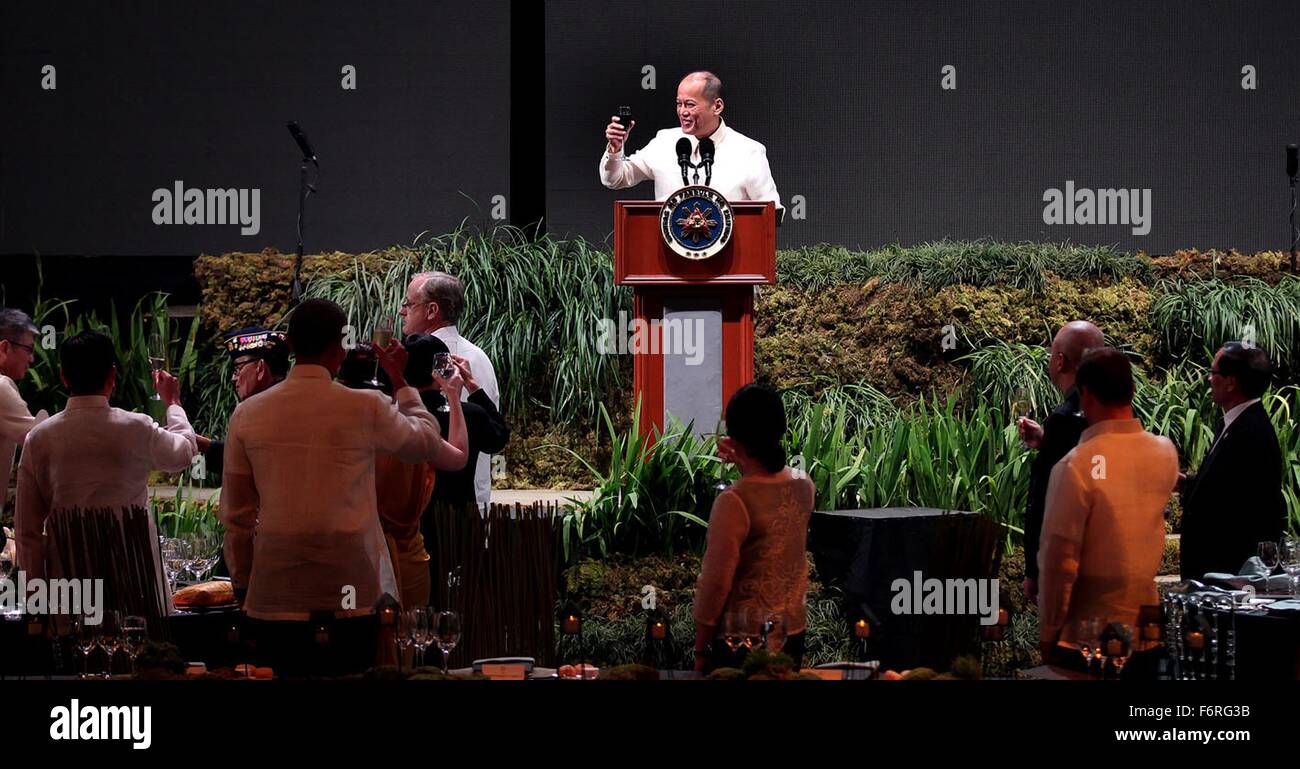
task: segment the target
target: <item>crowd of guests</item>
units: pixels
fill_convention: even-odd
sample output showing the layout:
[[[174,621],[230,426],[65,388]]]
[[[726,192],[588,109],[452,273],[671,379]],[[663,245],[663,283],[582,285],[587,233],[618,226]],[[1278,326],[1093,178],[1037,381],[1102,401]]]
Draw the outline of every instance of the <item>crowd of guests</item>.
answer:
[[[433,272],[414,275],[400,309],[403,336],[382,347],[368,344],[346,350],[348,320],[340,306],[322,298],[303,301],[291,312],[285,332],[249,327],[224,335],[238,403],[221,438],[196,435],[181,404],[179,381],[166,371],[153,372],[154,386],[166,409],[163,421],[109,406],[119,372],[113,340],[101,332],[84,331],[58,344],[60,377],[70,396],[63,411],[51,417],[30,414],[16,386],[34,360],[36,328],[26,314],[9,308],[0,312],[0,455],[9,473],[17,446],[21,446],[15,512],[15,555],[28,578],[61,576],[47,537],[49,517],[74,508],[149,507],[149,473],[186,471],[201,453],[207,473],[221,478],[222,498],[218,516],[226,530],[223,557],[262,658],[291,671],[298,651],[311,644],[328,616],[332,671],[362,670],[376,661],[376,607],[387,600],[410,606],[429,605],[434,569],[424,538],[440,505],[476,505],[490,501],[489,455],[503,450],[510,432],[498,409],[496,373],[482,350],[461,336],[456,326],[465,307],[463,284],[451,274]],[[340,376],[346,364],[369,371],[367,378]],[[439,352],[451,363],[439,373],[433,362]]]
[[[271,660],[289,661],[329,615],[339,669],[362,669],[375,659],[376,608],[386,596],[408,606],[428,605],[439,569],[427,546],[437,504],[472,505],[490,500],[489,458],[510,439],[491,362],[455,328],[464,307],[464,286],[444,272],[415,275],[400,308],[403,336],[388,345],[345,348],[347,318],[339,306],[322,298],[304,301],[291,312],[286,332],[248,327],[225,335],[238,402],[221,439],[195,434],[180,403],[179,383],[164,370],[152,375],[166,412],[164,422],[109,406],[118,375],[113,341],[100,332],[82,332],[59,345],[60,377],[71,397],[58,415],[30,414],[16,387],[33,361],[36,327],[20,310],[0,310],[0,458],[7,470],[21,445],[15,522],[18,564],[31,577],[58,575],[45,539],[49,517],[74,507],[147,506],[149,472],[185,470],[199,453],[221,480],[225,562],[255,636]],[[1084,320],[1063,325],[1052,341],[1048,374],[1062,398],[1042,424],[1021,417],[1018,428],[1033,457],[1026,518],[1026,593],[1038,603],[1043,654],[1075,639],[1081,622],[1099,619],[1133,624],[1141,606],[1156,603],[1155,578],[1164,552],[1166,507],[1176,490],[1182,493],[1182,576],[1193,579],[1211,572],[1238,573],[1261,541],[1278,539],[1285,527],[1281,451],[1261,398],[1272,377],[1268,357],[1254,345],[1228,342],[1214,357],[1208,384],[1224,418],[1195,477],[1180,474],[1178,450],[1169,439],[1148,433],[1133,413],[1133,369],[1125,353],[1106,346],[1101,330]],[[741,479],[719,493],[713,505],[694,605],[697,668],[735,663],[735,648],[721,641],[736,614],[761,618],[796,661],[802,656],[807,578],[805,551],[815,487],[804,472],[789,467],[782,444],[787,418],[777,392],[752,384],[737,391],[725,408],[726,435],[718,440],[719,458],[738,467]]]

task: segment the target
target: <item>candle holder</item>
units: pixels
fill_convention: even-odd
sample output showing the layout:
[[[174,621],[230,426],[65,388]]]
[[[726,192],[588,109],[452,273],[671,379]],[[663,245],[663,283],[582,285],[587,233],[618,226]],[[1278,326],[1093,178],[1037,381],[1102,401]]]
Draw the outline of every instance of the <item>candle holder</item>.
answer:
[[[561,633],[567,636],[575,636],[577,643],[577,660],[579,664],[584,662],[582,633],[583,623],[583,616],[581,608],[576,602],[568,601],[564,607],[561,617]]]

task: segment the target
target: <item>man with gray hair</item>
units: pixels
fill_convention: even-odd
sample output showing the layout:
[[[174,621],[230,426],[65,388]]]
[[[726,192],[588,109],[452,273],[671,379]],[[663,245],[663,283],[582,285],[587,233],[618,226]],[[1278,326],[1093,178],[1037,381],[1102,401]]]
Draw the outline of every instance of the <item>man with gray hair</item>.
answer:
[[[23,444],[27,433],[37,424],[48,416],[43,410],[33,417],[20,394],[16,383],[22,380],[35,358],[34,351],[37,329],[29,316],[20,310],[0,307],[0,467],[5,467],[4,484],[6,491],[12,474],[12,465],[17,447]],[[0,532],[0,548],[4,535]],[[0,498],[0,507],[4,500]]]
[[[730,201],[773,201],[778,211],[778,222],[784,209],[771,173],[764,145],[727,126],[722,117],[724,106],[722,83],[714,73],[698,70],[687,75],[677,87],[676,110],[680,127],[662,130],[639,152],[626,157],[625,149],[629,134],[636,121],[625,127],[616,119],[612,119],[605,131],[607,145],[599,165],[599,177],[604,186],[611,189],[629,188],[647,180],[654,180],[655,200],[665,200],[683,186],[676,146],[683,137],[690,142],[692,164],[701,163],[700,140],[709,138],[715,147],[712,178],[709,185]]]
[[[486,395],[500,409],[499,388],[493,365],[483,350],[461,336],[457,326],[465,307],[465,292],[463,283],[456,277],[445,272],[433,271],[414,275],[409,284],[399,312],[403,319],[402,334],[431,334],[444,342],[453,357],[468,367]],[[475,475],[475,498],[480,505],[490,503],[491,487],[491,457],[479,453]],[[462,390],[461,401],[468,400],[469,390]]]

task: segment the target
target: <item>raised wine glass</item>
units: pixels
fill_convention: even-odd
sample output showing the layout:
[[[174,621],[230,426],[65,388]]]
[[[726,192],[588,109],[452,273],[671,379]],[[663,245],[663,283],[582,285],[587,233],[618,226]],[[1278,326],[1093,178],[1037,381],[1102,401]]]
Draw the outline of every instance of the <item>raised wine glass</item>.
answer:
[[[461,631],[461,624],[459,615],[452,611],[443,611],[438,613],[436,620],[436,641],[442,653],[444,675],[448,675],[449,657],[451,652],[459,642]]]
[[[378,376],[381,367],[378,350],[387,348],[393,338],[393,328],[391,322],[387,320],[382,320],[373,328],[371,341],[374,347],[375,353],[374,373],[368,384],[377,389],[382,386]]]
[[[449,353],[435,353],[433,357],[433,365],[434,369],[442,379],[447,379],[454,375],[456,371],[456,366]],[[444,402],[437,410],[444,413],[450,412],[450,407],[448,399],[444,398]]]
[[[167,348],[162,334],[156,331],[150,335],[148,342],[148,354],[151,370],[155,372],[165,369],[166,365]],[[156,402],[162,399],[155,389],[148,399]]]
[[[1026,386],[1021,385],[1013,388],[1010,405],[1013,424],[1018,426],[1021,419],[1029,419],[1033,413],[1033,402],[1030,389]],[[1022,445],[1025,445],[1022,438]]]

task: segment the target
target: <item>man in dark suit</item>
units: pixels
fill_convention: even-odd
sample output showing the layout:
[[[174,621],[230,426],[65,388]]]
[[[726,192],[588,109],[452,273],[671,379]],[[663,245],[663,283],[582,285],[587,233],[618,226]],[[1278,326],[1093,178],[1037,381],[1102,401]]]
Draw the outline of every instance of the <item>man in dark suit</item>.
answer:
[[[1209,572],[1238,573],[1246,560],[1257,553],[1259,541],[1277,541],[1285,528],[1286,510],[1282,489],[1282,458],[1277,436],[1260,399],[1272,378],[1268,357],[1260,348],[1230,341],[1217,353],[1209,376],[1213,400],[1226,412],[1214,442],[1195,475],[1184,478],[1182,485],[1181,575],[1185,579],[1198,578]]]
[[[1087,350],[1104,346],[1103,333],[1093,324],[1086,321],[1071,321],[1060,328],[1052,341],[1049,363],[1049,376],[1056,387],[1063,395],[1063,400],[1052,412],[1042,426],[1029,418],[1021,418],[1017,426],[1026,446],[1039,452],[1032,462],[1025,522],[1025,593],[1030,602],[1037,601],[1038,555],[1047,489],[1053,467],[1076,445],[1088,424],[1082,413],[1075,380],[1079,363]]]

